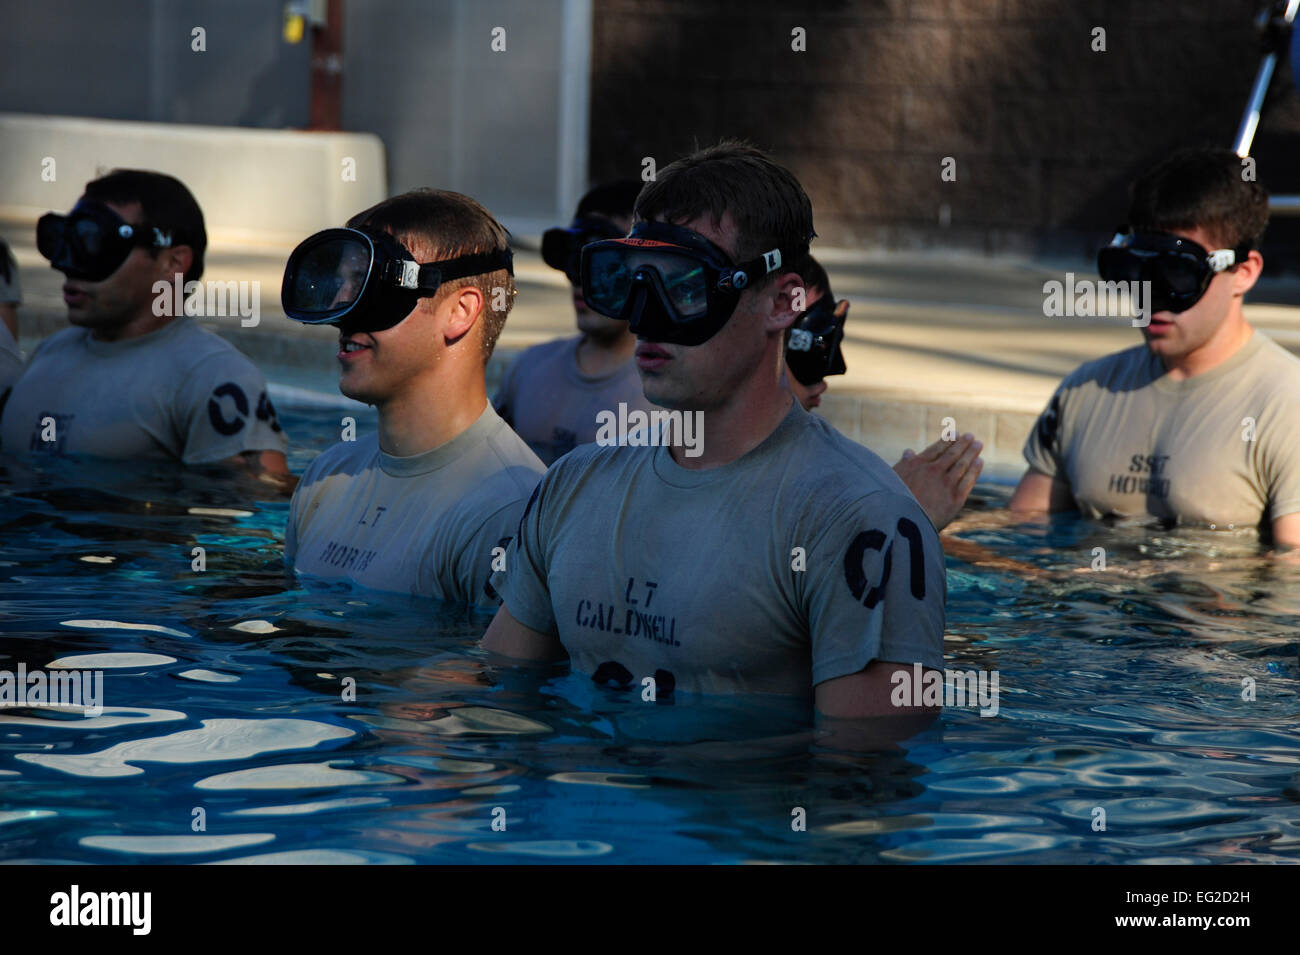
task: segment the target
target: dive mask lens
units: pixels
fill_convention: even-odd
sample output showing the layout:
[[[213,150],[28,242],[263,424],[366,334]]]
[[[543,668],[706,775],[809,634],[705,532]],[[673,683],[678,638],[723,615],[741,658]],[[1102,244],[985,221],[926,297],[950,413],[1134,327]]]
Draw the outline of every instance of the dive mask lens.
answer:
[[[695,346],[711,339],[728,322],[745,288],[783,265],[783,252],[774,248],[739,266],[707,238],[683,227],[657,221],[637,222],[629,237],[590,243],[582,248],[581,271],[584,301],[594,310],[608,317],[629,321],[629,330],[644,340]]]
[[[51,266],[71,277],[91,281],[101,281],[112,275],[126,259],[142,234],[147,234],[147,226],[131,226],[109,208],[99,203],[81,200],[67,216],[51,213],[42,216],[37,222],[37,247],[41,254],[51,262]]]
[[[690,324],[707,316],[709,309],[709,274],[704,264],[686,250],[666,244],[635,239],[605,241],[589,244],[583,250],[584,299],[591,308],[607,317],[631,319],[626,313],[634,288],[644,287],[662,301],[665,320],[674,325]]]
[[[304,323],[321,324],[334,322],[353,309],[362,297],[370,278],[374,256],[374,246],[364,234],[354,230],[335,229],[322,232],[302,242],[291,254],[287,264],[282,287],[282,306],[289,317]]]
[[[1101,278],[1106,281],[1123,282],[1141,281],[1143,273],[1143,257],[1131,249],[1108,246],[1100,250],[1098,256],[1098,271]]]
[[[1190,299],[1188,307],[1200,298],[1208,284],[1211,273],[1205,260],[1198,262],[1188,253],[1167,253],[1156,258],[1153,263],[1155,272],[1168,290],[1179,299]]]

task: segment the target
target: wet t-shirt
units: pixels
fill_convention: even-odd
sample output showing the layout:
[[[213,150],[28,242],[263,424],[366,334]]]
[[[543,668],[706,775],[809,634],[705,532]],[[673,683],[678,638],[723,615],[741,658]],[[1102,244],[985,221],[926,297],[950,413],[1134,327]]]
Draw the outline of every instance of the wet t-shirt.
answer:
[[[0,320],[0,409],[6,393],[18,378],[23,370],[23,359],[18,345],[5,323]]]
[[[1178,381],[1169,378],[1159,358],[1140,345],[1083,365],[1064,379],[1032,430],[1023,451],[1032,469],[1067,481],[1082,513],[1089,517],[1137,517],[1148,515],[1167,522],[1230,529],[1257,526],[1300,509],[1300,361],[1258,331],[1226,362],[1204,373]]]
[[[419,455],[400,457],[381,452],[376,435],[334,445],[318,456],[303,475],[292,500],[285,542],[285,563],[297,572],[322,577],[345,577],[373,589],[406,592],[494,611],[500,600],[486,585],[492,569],[494,548],[503,548],[515,532],[526,503],[545,467],[488,405],[474,424],[450,441]]]
[[[580,336],[536,345],[522,352],[507,370],[493,401],[496,410],[528,444],[547,466],[577,446],[596,441],[598,415],[602,410],[618,414],[620,402],[630,410],[649,411],[657,406],[646,399],[635,362],[630,359],[608,375],[596,377],[583,374],[576,359]]]
[[[149,335],[115,342],[97,341],[85,328],[69,327],[46,339],[35,351],[11,393],[0,420],[0,446],[6,452],[85,455],[108,458],[174,458],[190,465],[218,462],[248,451],[286,451],[287,441],[267,394],[265,379],[252,362],[230,344],[186,319],[176,319]]]
[[[704,693],[755,692],[810,695],[815,684],[860,671],[875,659],[941,668],[946,586],[942,552],[933,526],[898,476],[876,455],[795,404],[774,432],[755,449],[722,467],[692,471],[675,463],[666,447],[585,446],[560,459],[543,478],[508,551],[506,568],[492,579],[511,615],[530,629],[558,634],[576,670],[621,684],[655,677],[657,687]]]
[[[23,359],[18,345],[6,324],[0,319],[0,408],[7,391],[17,379],[23,368]],[[20,278],[17,264],[5,242],[0,239],[0,304],[20,305],[22,300]]]

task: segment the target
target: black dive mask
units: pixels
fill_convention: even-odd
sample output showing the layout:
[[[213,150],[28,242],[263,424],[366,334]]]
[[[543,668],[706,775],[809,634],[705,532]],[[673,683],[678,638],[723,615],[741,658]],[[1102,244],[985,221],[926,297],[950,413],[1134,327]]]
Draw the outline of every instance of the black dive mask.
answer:
[[[74,279],[92,282],[104,281],[118,270],[134,248],[164,249],[172,245],[171,235],[147,223],[131,225],[104,203],[82,198],[67,215],[48,213],[39,219],[37,225],[37,246],[40,253],[51,262],[51,267]]]
[[[433,296],[444,282],[503,269],[513,275],[511,249],[506,249],[417,264],[408,250],[387,232],[337,227],[319,232],[300,243],[288,258],[280,296],[286,316],[307,324],[336,324],[348,332],[370,332],[386,330],[400,323],[414,308],[420,297]]]
[[[580,285],[581,250],[586,244],[604,239],[622,237],[623,231],[609,219],[598,217],[576,217],[568,227],[548,229],[543,233],[541,251],[544,262],[552,268],[564,272],[574,286]]]
[[[581,248],[583,297],[588,307],[605,316],[628,321],[631,332],[649,341],[695,346],[704,343],[722,329],[734,311],[743,290],[776,270],[792,265],[795,257],[807,253],[807,243],[794,250],[772,249],[740,265],[704,236],[683,227],[655,221],[637,222],[629,237],[593,242]]]
[[[1179,313],[1192,308],[1205,293],[1214,275],[1243,262],[1250,252],[1249,244],[1233,249],[1221,249],[1210,252],[1191,240],[1164,232],[1136,232],[1122,226],[1110,243],[1098,252],[1098,271],[1103,280],[1111,282],[1151,282],[1150,313],[1165,311]]]
[[[847,300],[839,308],[830,295],[825,295],[797,317],[786,333],[785,359],[790,372],[803,386],[811,386],[828,376],[843,374],[847,371],[841,348],[848,308]]]

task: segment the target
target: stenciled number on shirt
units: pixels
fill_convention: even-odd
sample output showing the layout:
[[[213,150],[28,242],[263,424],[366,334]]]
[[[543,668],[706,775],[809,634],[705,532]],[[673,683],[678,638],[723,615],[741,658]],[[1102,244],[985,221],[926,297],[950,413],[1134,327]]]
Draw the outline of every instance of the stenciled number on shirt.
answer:
[[[278,417],[266,391],[261,391],[255,414],[258,419],[267,423],[273,432],[280,432],[282,428],[278,421]]]
[[[208,402],[208,412],[210,421],[214,429],[219,433],[226,436],[234,435],[244,428],[246,418],[249,412],[249,402],[243,390],[234,382],[227,382],[215,388]],[[222,397],[230,397],[233,401],[237,415],[232,419],[227,419],[223,412],[221,401]]]
[[[894,544],[892,540],[886,548],[886,534],[875,528],[858,534],[849,545],[844,560],[846,581],[853,596],[868,608],[874,608],[883,597],[890,577]],[[910,574],[910,592],[915,599],[923,600],[926,595],[923,539],[918,525],[908,518],[900,517],[896,524],[896,532],[908,543]],[[863,568],[863,561],[868,550],[880,551],[884,547],[882,576],[878,585],[871,587]]]

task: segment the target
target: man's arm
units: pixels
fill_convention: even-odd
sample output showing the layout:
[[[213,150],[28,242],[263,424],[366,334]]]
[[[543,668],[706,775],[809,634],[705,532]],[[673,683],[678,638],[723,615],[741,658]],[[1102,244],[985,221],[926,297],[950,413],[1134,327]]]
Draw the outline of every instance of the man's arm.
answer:
[[[940,711],[936,708],[895,706],[890,699],[895,688],[894,673],[901,673],[910,681],[914,676],[913,665],[876,660],[859,672],[827,680],[815,686],[815,708],[821,716],[836,718],[852,718],[906,715],[933,718]]]
[[[1011,511],[1028,512],[1050,512],[1074,510],[1077,506],[1068,483],[1058,478],[1030,468],[1024,474],[1007,506]]]
[[[916,706],[895,706],[890,699],[895,687],[894,674],[902,672],[909,681],[914,678],[913,666],[876,660],[860,672],[825,681],[815,686],[816,734],[818,746],[838,751],[863,751],[888,748],[925,730],[939,717],[940,708]]]
[[[514,618],[503,602],[479,644],[487,651],[522,661],[543,662],[554,662],[566,659],[568,655],[556,634],[547,634],[529,628]]]
[[[1274,547],[1279,550],[1287,550],[1293,548],[1300,548],[1300,512],[1280,516],[1272,521],[1271,526]]]
[[[296,485],[297,480],[289,471],[286,457],[281,451],[264,450],[260,451],[247,451],[218,463],[219,465],[246,473],[260,481],[267,483],[286,493],[291,493]]]

